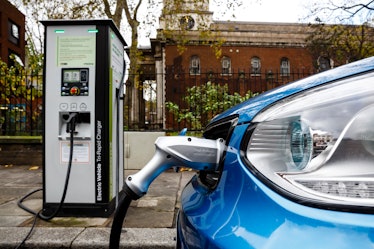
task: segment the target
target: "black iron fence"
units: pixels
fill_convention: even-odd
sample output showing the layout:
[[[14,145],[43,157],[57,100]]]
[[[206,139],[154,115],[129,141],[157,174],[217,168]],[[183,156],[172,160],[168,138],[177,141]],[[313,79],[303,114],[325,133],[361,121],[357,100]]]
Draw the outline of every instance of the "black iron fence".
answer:
[[[201,131],[212,117],[230,107],[255,95],[274,88],[306,77],[315,73],[315,71],[307,69],[282,72],[267,70],[263,72],[254,73],[249,71],[241,70],[225,73],[211,70],[204,72],[198,72],[191,70],[177,70],[172,67],[166,69],[165,75],[143,75],[143,84],[141,84],[140,95],[141,101],[136,123],[131,120],[131,110],[127,110],[125,114],[125,127],[132,130],[141,129],[145,129],[150,130],[159,129],[171,131],[178,131],[184,128],[194,131]],[[166,87],[161,89],[157,89],[160,85]],[[162,91],[161,96],[158,91]]]
[[[141,75],[142,82],[136,90],[138,94],[138,103],[131,105],[125,102],[124,121],[125,130],[159,130],[178,131],[185,127],[191,130],[201,130],[213,116],[251,96],[308,76],[314,73],[309,71],[299,71],[286,73],[270,72],[259,74],[255,74],[241,70],[234,73],[226,74],[210,71],[203,73],[176,71],[169,68],[164,75]],[[1,93],[0,104],[0,135],[14,136],[19,135],[41,135],[43,127],[42,120],[42,94],[43,90],[42,75],[31,76],[23,75],[9,77],[0,75],[0,89]]]
[[[14,136],[21,135],[29,135],[33,136],[42,134],[42,91],[43,93],[42,75],[8,75],[0,74],[0,89],[1,93],[0,100],[0,135]]]

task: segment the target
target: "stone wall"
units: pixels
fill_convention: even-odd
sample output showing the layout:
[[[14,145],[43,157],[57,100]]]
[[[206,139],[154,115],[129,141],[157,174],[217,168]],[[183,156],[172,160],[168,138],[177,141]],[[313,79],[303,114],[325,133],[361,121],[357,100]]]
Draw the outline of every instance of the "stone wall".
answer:
[[[43,152],[42,143],[42,137],[0,137],[0,165],[17,165],[38,166],[42,166],[42,150]]]
[[[0,136],[0,165],[15,165],[38,166],[43,166],[43,152],[42,137],[34,137]],[[165,136],[165,132],[124,132],[124,157],[125,169],[140,169],[153,157],[155,150],[155,140],[160,136]]]

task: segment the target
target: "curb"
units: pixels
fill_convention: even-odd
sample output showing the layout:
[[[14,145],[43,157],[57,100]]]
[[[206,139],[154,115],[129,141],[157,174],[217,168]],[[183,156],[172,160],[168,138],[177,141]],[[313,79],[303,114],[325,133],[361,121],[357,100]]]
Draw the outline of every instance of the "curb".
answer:
[[[110,228],[64,228],[60,227],[54,228],[36,227],[31,236],[24,245],[27,248],[36,248],[40,249],[49,248],[60,248],[83,249],[87,248],[94,249],[108,248],[109,244]],[[122,230],[120,248],[139,249],[171,249],[175,248],[176,228],[126,228]],[[19,245],[30,229],[29,227],[0,227],[0,247],[5,249],[10,248],[14,249]]]

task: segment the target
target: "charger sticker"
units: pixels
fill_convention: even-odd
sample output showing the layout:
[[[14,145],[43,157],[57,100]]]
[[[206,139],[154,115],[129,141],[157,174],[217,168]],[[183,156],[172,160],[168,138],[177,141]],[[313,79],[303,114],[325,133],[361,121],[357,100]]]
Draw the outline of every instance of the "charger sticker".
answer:
[[[89,35],[91,36],[57,36],[57,66],[81,67],[82,66],[95,66],[96,40],[96,36]]]
[[[73,153],[72,162],[74,163],[89,164],[90,162],[90,146],[89,142],[74,142]],[[60,159],[61,163],[69,163],[70,151],[70,142],[61,142],[60,145]]]

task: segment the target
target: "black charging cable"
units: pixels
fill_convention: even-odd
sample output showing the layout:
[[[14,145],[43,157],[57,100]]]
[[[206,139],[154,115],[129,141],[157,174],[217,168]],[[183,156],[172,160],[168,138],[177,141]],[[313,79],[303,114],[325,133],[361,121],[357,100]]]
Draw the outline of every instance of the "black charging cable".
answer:
[[[116,134],[117,132],[116,141],[116,169],[115,190],[115,195],[116,193],[115,200],[115,208],[118,208],[119,202],[119,184],[120,178],[119,176],[121,172],[119,171],[120,167],[120,144],[119,146],[120,140],[120,136],[123,136],[123,131],[121,135],[120,132],[120,125],[121,123],[119,117],[121,116],[123,121],[123,115],[120,115],[120,109],[121,99],[123,99],[124,85],[124,81],[126,69],[126,63],[124,62],[123,66],[123,70],[120,83],[118,89],[116,93],[116,102],[117,106],[116,115]]]
[[[77,118],[78,117],[78,113],[71,113],[66,121],[67,125],[66,130],[67,133],[70,133],[70,146],[69,159],[67,171],[64,186],[63,193],[59,205],[52,214],[48,215],[44,215],[41,211],[39,214],[39,217],[44,220],[49,220],[55,217],[60,211],[65,200],[68,186],[70,177],[70,171],[71,173],[73,155],[74,141],[74,136]]]
[[[30,237],[33,230],[36,224],[37,218],[47,221],[55,217],[60,211],[65,200],[66,195],[69,182],[72,164],[73,155],[74,141],[74,136],[76,124],[77,123],[78,113],[70,113],[66,121],[67,125],[66,130],[67,133],[70,133],[70,149],[68,166],[65,181],[64,188],[60,203],[53,213],[49,215],[44,215],[41,210],[37,212],[30,209],[23,205],[23,201],[33,194],[44,189],[40,188],[29,193],[20,199],[17,203],[18,206],[24,210],[34,215],[34,219],[33,224],[29,232],[20,244],[15,248],[21,248],[29,237]]]

